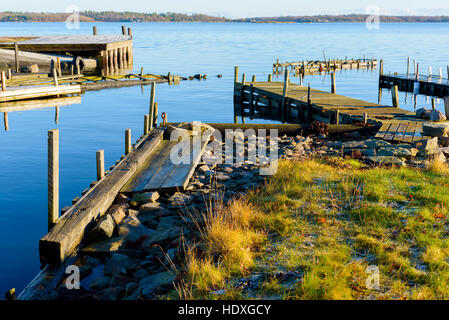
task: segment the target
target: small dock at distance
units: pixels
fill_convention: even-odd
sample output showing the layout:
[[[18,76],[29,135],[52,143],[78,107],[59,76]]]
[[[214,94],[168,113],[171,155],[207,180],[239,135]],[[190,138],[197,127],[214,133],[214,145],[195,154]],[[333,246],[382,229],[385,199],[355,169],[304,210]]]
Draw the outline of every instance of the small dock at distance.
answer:
[[[332,84],[331,92],[326,92],[308,87],[290,83],[288,69],[284,75],[284,82],[271,82],[272,75],[268,76],[268,81],[256,82],[254,76],[251,82],[246,82],[244,74],[241,82],[238,82],[238,66],[235,70],[234,101],[235,123],[239,116],[243,117],[270,119],[284,122],[309,124],[314,121],[335,124],[352,124],[357,123],[365,126],[374,125],[380,129],[376,137],[399,142],[411,142],[427,138],[422,136],[422,125],[425,120],[417,117],[414,112],[398,108],[397,95],[393,94],[393,106],[377,104],[332,93],[335,92],[335,73],[331,74]]]
[[[337,70],[350,69],[362,69],[375,68],[378,63],[376,59],[350,59],[346,58],[344,59],[315,60],[284,62],[279,62],[279,58],[273,65],[273,73],[279,73],[288,70],[294,71],[295,74],[314,74],[322,72],[328,72]]]

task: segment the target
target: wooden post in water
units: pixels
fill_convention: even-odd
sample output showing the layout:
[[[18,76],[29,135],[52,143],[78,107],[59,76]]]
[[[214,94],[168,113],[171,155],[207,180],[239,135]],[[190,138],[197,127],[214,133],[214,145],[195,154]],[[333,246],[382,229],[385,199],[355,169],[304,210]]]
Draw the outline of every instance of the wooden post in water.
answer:
[[[53,76],[53,81],[55,86],[58,86],[58,78],[56,68],[53,68],[53,72],[52,70]]]
[[[2,91],[6,91],[6,74],[4,70],[3,72],[2,70],[1,75]]]
[[[281,105],[280,107],[281,111],[281,117],[282,121],[285,121],[286,100],[287,92],[288,94],[289,78],[289,71],[287,70],[285,70],[284,76],[283,93]]]
[[[382,76],[383,74],[383,59],[380,60],[379,75]]]
[[[48,130],[48,230],[50,230],[54,225],[59,217],[59,129]]]
[[[130,130],[129,128],[125,130],[125,155],[129,154],[131,151],[131,128]]]
[[[367,124],[368,120],[368,115],[369,114],[365,113],[363,115],[363,120],[364,124]]]
[[[126,28],[123,24],[121,28],[122,28],[122,35],[126,35]]]
[[[331,73],[331,93],[335,94],[336,92],[336,76],[335,71]]]
[[[393,107],[399,108],[399,102],[398,87],[399,86],[395,85],[391,88],[392,100]]]
[[[255,114],[254,103],[253,101],[254,97],[254,86],[252,82],[250,85],[250,92],[249,103],[250,115],[250,119],[252,120]]]
[[[246,75],[245,72],[242,76],[242,81],[241,82],[242,86],[246,84]]]
[[[8,114],[7,112],[4,112],[4,127],[5,131],[8,131],[9,129]]]
[[[155,129],[157,127],[158,115],[158,102],[155,102],[154,105],[154,116],[153,125]]]
[[[439,67],[439,78],[442,79],[443,78],[443,74],[442,69],[443,68]]]
[[[434,98],[432,98],[431,101],[432,110],[435,110],[436,106],[436,99]]]
[[[150,121],[149,126],[149,130],[150,132],[153,128],[154,111],[155,95],[155,88],[156,90],[155,82],[152,82],[151,87],[150,96],[149,115],[149,121]]]
[[[269,74],[268,77],[268,82],[272,82],[272,74]]]
[[[235,66],[234,71],[234,83],[237,83],[238,81],[239,67],[237,66]]]
[[[19,73],[20,69],[20,64],[19,60],[18,51],[19,51],[17,42],[14,42],[15,56],[15,69],[16,73]]]
[[[432,77],[432,68],[430,65],[428,68],[429,73],[429,77]]]
[[[419,79],[419,63],[416,64],[416,65],[415,80],[418,81]]]
[[[256,82],[256,75],[253,75],[252,77],[252,81],[253,83]]]
[[[311,89],[310,82],[308,83],[307,100],[307,106],[306,123],[309,124],[311,120]]]
[[[407,79],[409,77],[410,67],[410,57],[408,57],[407,60]]]
[[[149,122],[150,117],[149,119],[149,114],[145,114],[144,117],[144,135],[148,134],[149,130],[149,123],[150,121]]]
[[[97,27],[95,26],[93,26],[93,35],[97,35]]]
[[[97,181],[102,179],[103,178],[105,174],[104,165],[104,150],[98,150],[96,153],[96,161],[97,177]]]
[[[340,112],[338,108],[335,112],[335,124],[338,125],[339,125],[340,121]]]
[[[132,37],[132,30],[129,26],[128,31],[128,36]]]
[[[299,82],[300,86],[303,86],[303,76],[302,72],[299,76]]]

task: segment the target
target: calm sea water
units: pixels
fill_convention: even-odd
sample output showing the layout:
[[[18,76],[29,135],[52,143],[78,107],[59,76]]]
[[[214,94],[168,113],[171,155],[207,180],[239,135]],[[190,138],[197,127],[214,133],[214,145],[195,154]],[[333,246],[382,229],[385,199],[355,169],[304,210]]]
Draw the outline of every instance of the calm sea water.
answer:
[[[434,71],[449,64],[446,53],[449,42],[449,24],[382,24],[378,30],[368,30],[364,24],[279,24],[148,23],[126,25],[134,30],[134,69],[139,72],[142,65],[147,73],[191,75],[198,73],[209,75],[206,81],[187,81],[178,86],[157,85],[157,99],[160,112],[167,112],[169,121],[186,121],[233,122],[232,91],[234,66],[240,66],[240,72],[266,79],[275,60],[303,60],[323,57],[323,50],[328,58],[355,57],[372,57],[385,59],[384,72],[405,72],[407,55],[420,62],[423,74],[430,64]],[[55,124],[55,107],[9,113],[9,131],[0,130],[0,295],[13,286],[19,292],[39,271],[38,240],[47,232],[47,131],[57,127],[60,131],[60,207],[66,206],[95,179],[95,150],[105,149],[106,167],[112,166],[124,151],[124,129],[131,128],[134,141],[143,131],[143,115],[148,111],[149,87],[135,87],[89,92],[82,96],[82,104],[60,107],[59,123]],[[378,71],[352,70],[337,74],[337,93],[377,103]],[[0,23],[0,35],[90,34],[93,24],[84,23],[79,30],[67,30],[64,23]],[[120,34],[122,23],[97,23],[99,34]],[[314,88],[329,90],[330,84],[329,76],[305,77]],[[401,93],[401,103],[407,108],[412,108],[411,98],[405,104],[405,95]],[[383,92],[383,103],[391,103],[389,92]],[[430,105],[423,96],[417,100],[420,106]],[[217,74],[223,74],[223,79],[216,78]]]

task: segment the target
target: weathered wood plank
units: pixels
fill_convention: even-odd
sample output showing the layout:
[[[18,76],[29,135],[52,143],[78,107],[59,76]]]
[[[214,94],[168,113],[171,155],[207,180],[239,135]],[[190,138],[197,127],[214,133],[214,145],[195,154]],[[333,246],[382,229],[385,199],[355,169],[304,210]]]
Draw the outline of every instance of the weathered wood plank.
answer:
[[[139,142],[131,153],[124,157],[122,161],[106,176],[102,179],[59,219],[51,231],[40,240],[39,245],[40,259],[43,264],[59,264],[70,254],[81,241],[86,230],[91,222],[103,215],[113,202],[117,194],[126,182],[130,179],[137,169],[155,150],[162,140],[163,136],[163,130],[159,129],[155,129],[143,140]]]

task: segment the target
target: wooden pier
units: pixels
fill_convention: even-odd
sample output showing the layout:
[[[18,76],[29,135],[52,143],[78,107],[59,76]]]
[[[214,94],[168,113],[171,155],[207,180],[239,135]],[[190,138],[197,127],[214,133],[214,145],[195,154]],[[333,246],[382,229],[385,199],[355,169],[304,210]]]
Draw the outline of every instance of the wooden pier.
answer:
[[[427,76],[422,75],[417,77],[409,75],[404,74],[400,75],[397,74],[393,75],[379,75],[379,84],[380,88],[390,88],[397,85],[400,91],[413,93],[442,98],[449,96],[449,79],[433,75]]]
[[[279,62],[279,58],[273,65],[273,73],[279,73],[288,70],[294,71],[294,74],[314,74],[322,72],[328,72],[338,70],[346,69],[350,69],[375,68],[377,65],[377,59],[349,59],[345,59],[321,60],[284,62]]]
[[[102,75],[121,74],[133,68],[133,53],[132,36],[129,29],[129,34],[115,35],[81,35],[59,36],[21,37],[16,37],[0,38],[0,48],[7,48],[12,49],[14,45],[16,49],[27,52],[48,53],[66,55],[68,53],[72,56],[86,57],[95,59],[99,62],[98,69]]]
[[[234,104],[235,122],[239,121],[237,116],[255,118],[260,118],[292,123],[309,123],[316,121],[333,124],[342,124],[361,123],[365,125],[375,125],[387,131],[381,138],[398,141],[408,142],[407,136],[411,134],[410,130],[413,128],[413,137],[416,133],[415,140],[428,138],[422,136],[422,124],[425,120],[416,117],[415,113],[395,106],[382,105],[352,98],[303,86],[290,83],[288,70],[285,74],[284,82],[274,82],[270,81],[262,82],[238,82],[238,67],[235,71],[234,98]],[[387,124],[395,124],[394,127]],[[245,75],[241,78],[246,79]],[[390,139],[392,133],[393,137]]]

